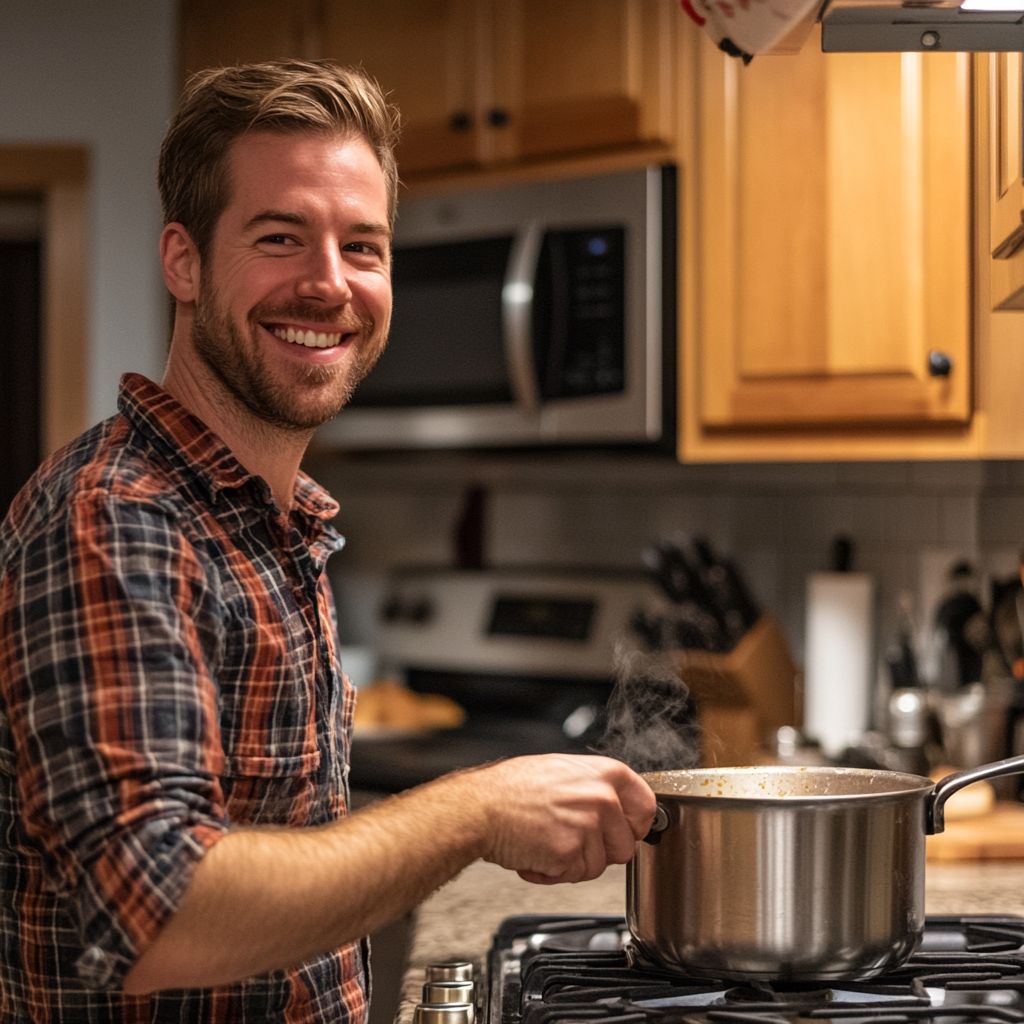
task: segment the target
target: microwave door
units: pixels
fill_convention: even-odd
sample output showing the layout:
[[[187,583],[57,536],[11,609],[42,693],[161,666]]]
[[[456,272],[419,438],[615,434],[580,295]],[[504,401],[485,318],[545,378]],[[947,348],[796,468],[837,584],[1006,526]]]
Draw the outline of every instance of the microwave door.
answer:
[[[532,221],[516,236],[509,258],[508,269],[502,289],[502,315],[503,339],[511,389],[518,407],[525,413],[534,415],[540,412],[540,395],[535,365],[532,330],[536,275],[544,236],[544,227],[540,221]]]

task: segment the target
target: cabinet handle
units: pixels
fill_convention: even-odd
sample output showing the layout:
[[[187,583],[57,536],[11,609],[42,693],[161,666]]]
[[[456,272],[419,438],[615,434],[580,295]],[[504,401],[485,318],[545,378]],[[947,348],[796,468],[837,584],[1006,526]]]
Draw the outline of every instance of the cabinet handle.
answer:
[[[953,368],[953,359],[947,354],[937,350],[931,350],[928,355],[928,372],[932,377],[943,378],[949,377]]]
[[[470,114],[465,111],[458,111],[451,114],[449,120],[449,127],[453,132],[460,133],[468,131],[471,127],[472,120]]]
[[[504,127],[509,123],[510,117],[508,110],[498,108],[494,108],[487,112],[487,122],[491,127],[500,128]]]

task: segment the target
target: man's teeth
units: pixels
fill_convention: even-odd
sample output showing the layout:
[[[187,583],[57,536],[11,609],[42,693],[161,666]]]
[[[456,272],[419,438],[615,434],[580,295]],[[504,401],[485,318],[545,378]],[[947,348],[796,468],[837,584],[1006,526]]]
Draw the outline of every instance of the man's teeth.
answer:
[[[321,348],[332,347],[339,344],[341,339],[341,333],[331,333],[297,330],[291,327],[276,327],[273,332],[277,337],[290,343],[300,344],[312,348]]]

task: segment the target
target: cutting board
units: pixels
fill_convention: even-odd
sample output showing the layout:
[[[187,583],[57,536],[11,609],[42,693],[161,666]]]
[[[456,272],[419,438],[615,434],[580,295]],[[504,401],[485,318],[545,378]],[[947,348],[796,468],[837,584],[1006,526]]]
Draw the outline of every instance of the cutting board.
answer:
[[[996,860],[1024,858],[1024,804],[998,801],[990,812],[979,817],[947,822],[944,832],[927,837],[927,859],[934,862]]]

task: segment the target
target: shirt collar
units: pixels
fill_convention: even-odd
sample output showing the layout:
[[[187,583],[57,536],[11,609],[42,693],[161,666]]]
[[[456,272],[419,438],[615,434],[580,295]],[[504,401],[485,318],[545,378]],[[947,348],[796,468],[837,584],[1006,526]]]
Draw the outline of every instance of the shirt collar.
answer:
[[[119,410],[133,426],[150,439],[164,454],[207,488],[214,503],[222,490],[240,488],[249,483],[264,505],[273,505],[273,497],[269,486],[263,478],[249,472],[235,457],[220,437],[164,390],[141,374],[127,373],[121,377],[118,404]],[[296,481],[294,496],[295,506],[308,516],[323,521],[331,519],[339,512],[339,506],[329,494],[304,473],[300,472]]]

